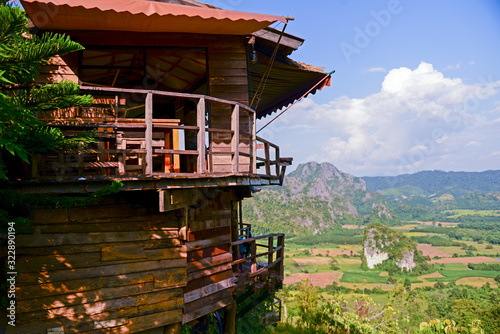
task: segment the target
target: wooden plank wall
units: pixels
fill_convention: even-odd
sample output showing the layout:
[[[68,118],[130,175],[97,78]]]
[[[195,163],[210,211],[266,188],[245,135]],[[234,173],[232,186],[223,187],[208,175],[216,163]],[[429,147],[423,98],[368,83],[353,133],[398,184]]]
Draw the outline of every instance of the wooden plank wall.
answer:
[[[212,47],[208,48],[208,66],[210,95],[219,98],[239,102],[245,105],[249,105],[248,82],[247,53],[244,40],[234,40],[231,45],[227,44],[222,47]],[[216,103],[212,103],[210,107],[210,120],[212,128],[223,129],[231,129],[231,106],[223,105]],[[223,133],[215,133],[211,135],[213,140],[211,150],[218,152],[231,152],[231,134]],[[231,155],[214,155],[212,158],[213,172],[232,172]],[[245,111],[240,111],[240,131],[250,133],[250,129],[247,117]],[[249,172],[249,158],[240,157],[240,172]],[[242,137],[244,140],[240,147],[241,152],[249,153],[249,143],[248,138]]]
[[[187,283],[186,260],[186,247],[179,237],[180,220],[176,211],[158,213],[158,195],[154,192],[135,192],[125,194],[121,193],[105,203],[84,208],[48,210],[37,210],[32,218],[33,234],[17,234],[16,241],[17,262],[16,269],[21,273],[16,282],[17,324],[13,333],[132,333],[172,324],[180,324],[182,320],[184,287]]]
[[[233,273],[231,265],[232,255],[230,247],[231,239],[231,223],[237,216],[233,208],[232,202],[237,199],[233,190],[225,191],[220,190],[201,203],[201,207],[197,209],[190,209],[189,229],[187,247],[187,285],[184,289],[184,308],[183,323],[189,322],[199,317],[213,312],[234,302],[232,292],[229,288],[233,285]]]

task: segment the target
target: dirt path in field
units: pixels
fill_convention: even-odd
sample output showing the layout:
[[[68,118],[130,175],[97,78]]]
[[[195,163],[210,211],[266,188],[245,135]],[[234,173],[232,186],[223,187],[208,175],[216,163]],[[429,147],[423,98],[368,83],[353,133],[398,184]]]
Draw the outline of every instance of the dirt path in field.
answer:
[[[303,279],[307,279],[311,282],[313,286],[318,286],[322,288],[326,287],[327,285],[331,285],[334,280],[339,284],[341,279],[343,275],[343,272],[323,272],[319,273],[301,273],[293,274],[288,277],[284,278],[284,285],[293,284],[302,281]]]
[[[429,274],[420,276],[417,278],[423,280],[421,279],[432,278],[438,278],[445,277],[437,271],[436,272]]]
[[[431,259],[436,256],[441,257],[451,257],[451,254],[449,254],[440,250],[436,249],[436,248],[429,244],[417,244],[417,249],[421,251],[424,256],[429,256]]]
[[[328,264],[328,263],[330,260],[330,258],[321,258],[316,257],[316,258],[299,259],[295,259],[293,260],[301,265],[307,265],[312,264],[310,265],[319,264]]]

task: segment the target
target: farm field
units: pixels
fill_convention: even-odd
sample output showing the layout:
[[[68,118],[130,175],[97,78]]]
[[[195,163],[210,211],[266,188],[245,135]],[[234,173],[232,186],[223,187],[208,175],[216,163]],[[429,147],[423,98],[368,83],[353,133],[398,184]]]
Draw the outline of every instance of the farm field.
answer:
[[[388,282],[388,273],[379,269],[363,270],[361,266],[362,245],[339,245],[322,243],[309,247],[305,245],[290,244],[286,246],[285,273],[285,285],[294,284],[307,278],[315,286],[324,288],[334,282],[340,286],[351,289],[380,289],[386,291],[391,290],[393,286],[392,282]],[[446,284],[452,282],[458,285],[467,285],[478,287],[488,284],[493,287],[499,286],[494,279],[500,272],[494,271],[471,270],[466,264],[473,263],[500,263],[500,259],[493,256],[500,253],[500,245],[494,245],[467,240],[460,240],[461,246],[434,246],[430,244],[418,244],[418,250],[431,259],[427,262],[437,266],[435,271],[418,277],[396,273],[392,278],[401,281],[408,280],[412,289],[433,286],[438,282]],[[442,238],[443,234],[423,232],[412,232],[413,228],[425,226],[436,226],[437,223],[427,222],[413,222],[397,228],[401,232],[410,237],[429,236],[436,235]],[[467,252],[463,245],[477,250],[472,252],[479,256],[465,256]],[[356,231],[363,232],[355,225],[349,225],[344,227],[352,232]],[[444,227],[454,229],[457,223],[442,223],[439,228]]]

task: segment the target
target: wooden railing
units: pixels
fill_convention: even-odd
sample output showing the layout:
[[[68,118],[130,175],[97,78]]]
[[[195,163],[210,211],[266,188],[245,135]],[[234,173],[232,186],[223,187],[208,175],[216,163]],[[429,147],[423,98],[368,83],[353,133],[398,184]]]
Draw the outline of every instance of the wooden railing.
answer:
[[[37,156],[32,166],[32,176],[113,175],[141,174],[146,175],[174,173],[207,174],[244,174],[259,175],[277,179],[283,178],[284,166],[289,165],[290,159],[280,159],[278,146],[256,136],[255,125],[256,115],[254,110],[240,103],[202,95],[150,90],[81,86],[82,91],[97,96],[94,101],[103,104],[110,102],[107,108],[74,108],[70,110],[56,111],[38,118],[51,125],[60,127],[65,133],[76,134],[89,129],[97,129],[97,143],[84,149],[70,149]],[[155,96],[159,99],[191,100],[196,102],[196,121],[192,124],[181,118],[169,119],[152,117],[156,111],[153,106]],[[179,145],[179,133],[188,134],[196,131],[196,143],[192,142],[190,147]],[[126,113],[143,109],[145,114],[139,118],[126,117]],[[218,108],[218,122],[213,122],[210,109]],[[230,126],[215,126],[226,117]],[[131,96],[135,100],[135,105],[126,105]],[[263,152],[263,156],[257,156],[258,152]],[[219,140],[225,136],[226,140]]]
[[[250,248],[249,254],[240,254],[240,256],[234,256],[239,259],[232,261],[233,270],[238,278],[238,285],[240,286],[248,283],[258,276],[273,277],[280,281],[283,281],[284,265],[284,234],[280,233],[278,234],[271,234],[253,237],[232,242],[231,246],[239,252],[240,244]]]
[[[264,316],[264,323],[266,327],[273,326],[280,322],[282,317],[281,314],[282,305],[282,301],[278,297],[274,296],[274,299],[270,306],[270,312]]]

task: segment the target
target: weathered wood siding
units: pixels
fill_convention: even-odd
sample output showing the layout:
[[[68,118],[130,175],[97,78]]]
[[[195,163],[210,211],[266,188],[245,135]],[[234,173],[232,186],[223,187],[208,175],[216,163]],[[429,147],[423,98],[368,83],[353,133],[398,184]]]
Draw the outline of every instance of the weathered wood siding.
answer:
[[[229,288],[233,285],[233,273],[231,265],[232,255],[230,247],[231,239],[232,220],[236,217],[232,203],[236,198],[234,190],[228,191],[219,191],[210,194],[210,198],[200,203],[201,207],[197,209],[191,209],[189,223],[187,247],[187,284],[184,290],[184,309],[183,322],[186,323],[197,318],[213,312],[234,302],[232,292]]]
[[[49,210],[37,210],[32,217],[33,234],[18,234],[16,240],[17,262],[16,269],[21,273],[16,282],[17,322],[14,333],[48,333],[48,329],[57,329],[54,333],[131,333],[181,322],[184,302],[182,289],[187,285],[186,247],[179,238],[179,220],[175,212],[158,213],[157,193],[139,192],[118,196],[104,204],[81,208]]]
[[[208,48],[208,66],[210,95],[215,97],[239,102],[245,105],[249,105],[248,83],[247,52],[243,40],[234,40],[232,44],[221,47],[212,47]],[[231,107],[215,103],[211,103],[210,126],[216,129],[231,129]],[[211,135],[213,140],[211,149],[215,152],[231,152],[231,133],[218,133],[216,132]],[[216,154],[211,157],[213,167],[213,172],[232,172],[231,158],[231,154],[223,155]],[[250,133],[251,131],[246,113],[240,110],[240,131]],[[249,159],[245,157],[240,157],[239,167],[241,172],[249,172]],[[240,141],[240,152],[249,153],[249,138],[242,137],[243,142]]]

